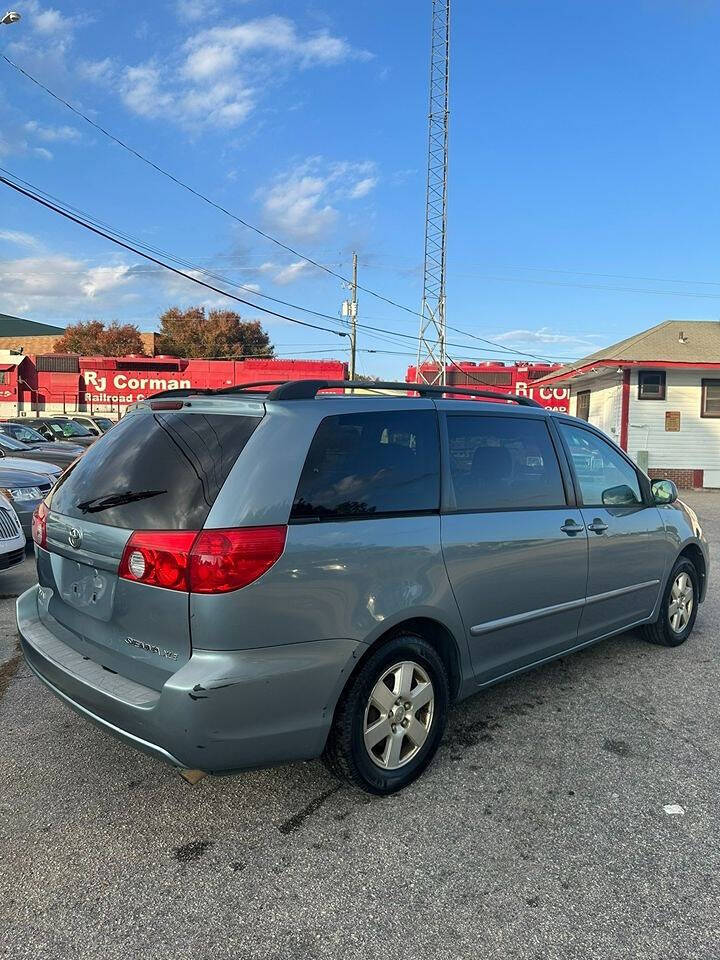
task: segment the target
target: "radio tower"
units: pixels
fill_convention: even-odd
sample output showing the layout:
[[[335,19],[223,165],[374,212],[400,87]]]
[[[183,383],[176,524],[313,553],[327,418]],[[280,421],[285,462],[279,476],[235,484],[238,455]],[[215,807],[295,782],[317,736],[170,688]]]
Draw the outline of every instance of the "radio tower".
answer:
[[[445,385],[446,381],[446,319],[445,315],[447,187],[448,155],[450,0],[432,0],[431,54],[429,92],[429,123],[423,294],[419,338],[416,382]]]

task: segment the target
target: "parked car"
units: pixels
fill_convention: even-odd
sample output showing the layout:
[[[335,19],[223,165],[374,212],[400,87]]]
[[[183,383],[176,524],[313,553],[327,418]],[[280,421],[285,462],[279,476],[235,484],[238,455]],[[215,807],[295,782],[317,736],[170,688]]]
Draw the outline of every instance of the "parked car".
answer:
[[[12,505],[18,517],[25,536],[31,542],[32,515],[35,509],[47,494],[55,480],[47,475],[23,468],[8,468],[4,466],[7,460],[0,460],[0,492]]]
[[[46,448],[41,445],[31,448],[26,444],[8,435],[4,431],[0,431],[0,458],[10,457],[14,459],[26,460],[43,464],[45,472],[49,467],[57,467],[64,469],[76,459],[76,455],[61,448],[56,448],[55,444],[48,444]]]
[[[66,441],[52,441],[30,426],[13,422],[0,421],[0,434],[4,434],[22,443],[31,450],[38,450],[44,453],[52,453],[53,457],[58,457],[52,462],[68,464],[84,452],[85,448],[77,444]],[[52,448],[48,447],[52,443]]]
[[[13,506],[5,496],[0,491],[0,571],[5,570],[22,562],[25,557],[26,537]]]
[[[393,793],[420,775],[438,749],[452,703],[495,682],[630,628],[641,627],[647,640],[674,648],[687,640],[707,589],[709,551],[697,518],[669,480],[649,480],[610,439],[582,420],[547,410],[524,396],[502,403],[443,399],[442,388],[415,387],[422,396],[402,396],[408,385],[378,384],[401,396],[315,396],[319,390],[346,386],[334,381],[296,381],[259,396],[236,388],[201,396],[173,390],[137,404],[63,476],[37,511],[33,529],[39,583],[18,598],[17,620],[28,665],[68,704],[133,744],[182,768],[221,772],[322,755],[333,771],[374,794]],[[579,471],[571,451],[578,436],[588,443],[590,469]],[[497,394],[452,387],[453,394],[497,399]]]
[[[0,432],[0,464],[8,468],[17,467],[30,470],[51,476],[58,477],[67,464],[63,458],[62,465],[54,462],[54,458],[47,458],[43,451],[30,449],[23,444]]]
[[[107,417],[86,415],[72,415],[71,419],[86,429],[95,436],[99,436],[105,433],[114,425],[115,421]]]
[[[75,444],[85,447],[90,446],[97,438],[84,427],[67,418],[57,417],[31,417],[33,418],[13,419],[4,422],[11,423],[22,423],[26,425],[30,425],[48,439],[55,441],[65,441],[69,440]]]

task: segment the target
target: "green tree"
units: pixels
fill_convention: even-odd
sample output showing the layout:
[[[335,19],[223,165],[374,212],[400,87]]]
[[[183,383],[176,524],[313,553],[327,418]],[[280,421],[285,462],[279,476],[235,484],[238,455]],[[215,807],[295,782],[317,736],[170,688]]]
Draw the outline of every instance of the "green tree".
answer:
[[[70,353],[82,355],[95,355],[120,356],[132,353],[145,355],[145,348],[138,327],[132,324],[120,324],[115,320],[107,326],[101,321],[87,321],[68,326],[63,336],[54,343],[54,350],[58,353]]]
[[[268,335],[259,321],[243,321],[239,314],[231,310],[212,309],[206,312],[205,307],[191,307],[183,310],[173,306],[160,316],[159,351],[170,355],[195,358],[258,356],[272,357],[274,352]]]

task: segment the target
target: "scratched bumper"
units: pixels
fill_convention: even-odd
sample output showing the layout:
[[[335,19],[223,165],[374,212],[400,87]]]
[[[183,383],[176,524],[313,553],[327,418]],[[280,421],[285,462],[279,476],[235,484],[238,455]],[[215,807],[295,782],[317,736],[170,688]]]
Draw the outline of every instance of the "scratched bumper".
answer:
[[[309,643],[287,644],[244,651],[194,650],[190,659],[157,691],[129,680],[80,655],[64,640],[60,626],[52,630],[38,618],[35,586],[17,598],[17,623],[23,653],[31,669],[55,694],[79,713],[137,748],[180,767],[217,773],[317,757],[323,750],[338,697],[365,645],[351,640],[325,640]]]

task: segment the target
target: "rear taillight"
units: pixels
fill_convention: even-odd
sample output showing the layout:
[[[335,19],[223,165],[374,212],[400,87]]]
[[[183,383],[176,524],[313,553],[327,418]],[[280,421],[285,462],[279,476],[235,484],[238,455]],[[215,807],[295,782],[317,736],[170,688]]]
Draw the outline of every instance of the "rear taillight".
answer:
[[[287,531],[285,526],[251,528],[192,531],[139,531],[132,534],[125,547],[119,568],[119,576],[124,579],[169,589],[207,594],[227,592],[239,589],[259,579],[283,554]]]
[[[190,591],[196,593],[218,593],[236,590],[253,582],[265,573],[282,555],[285,545],[287,531],[285,526],[261,527],[237,529],[205,530],[200,533],[192,548],[190,558]]]
[[[47,540],[47,518],[49,511],[45,502],[41,502],[35,509],[32,516],[31,532],[34,543],[41,547],[45,547]]]
[[[121,578],[174,590],[189,591],[188,569],[189,552],[198,533],[194,531],[138,531],[132,534],[125,547],[118,572]]]

